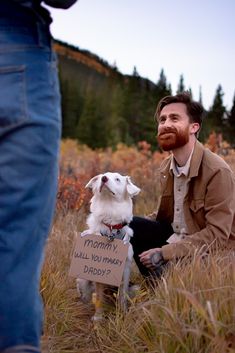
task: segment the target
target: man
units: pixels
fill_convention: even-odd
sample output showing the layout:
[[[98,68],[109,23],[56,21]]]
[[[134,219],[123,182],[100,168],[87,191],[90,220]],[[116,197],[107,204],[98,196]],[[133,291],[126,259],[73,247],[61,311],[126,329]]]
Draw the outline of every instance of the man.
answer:
[[[193,101],[188,93],[183,93],[175,96],[167,96],[159,102],[155,115],[158,126],[158,144],[165,151],[173,152],[162,164],[160,168],[161,188],[160,204],[157,213],[153,214],[154,220],[135,217],[131,225],[134,231],[134,236],[132,240],[135,259],[141,273],[146,277],[151,273],[159,276],[165,263],[173,258],[181,258],[192,253],[197,249],[235,248],[235,177],[229,166],[217,155],[213,153],[196,140],[202,123],[203,107],[198,103]]]
[[[52,48],[52,44],[49,26],[51,19],[48,11],[40,5],[41,0],[0,0],[0,163],[0,316],[0,353],[7,353],[40,352],[40,338],[42,330],[42,307],[39,292],[39,282],[43,256],[43,252],[53,215],[56,196],[58,163],[58,155],[61,131],[60,100],[56,61]],[[46,4],[57,7],[66,8],[73,4],[76,0],[46,0]]]

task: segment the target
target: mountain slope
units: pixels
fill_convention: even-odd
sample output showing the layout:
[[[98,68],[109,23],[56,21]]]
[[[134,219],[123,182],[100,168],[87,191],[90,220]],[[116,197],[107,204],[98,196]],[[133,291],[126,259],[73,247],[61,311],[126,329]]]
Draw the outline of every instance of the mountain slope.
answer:
[[[119,142],[123,142],[127,144],[134,144],[141,140],[145,140],[152,144],[155,143],[155,125],[153,121],[153,117],[156,106],[156,102],[163,96],[170,93],[167,83],[156,85],[147,79],[140,77],[135,70],[132,76],[121,74],[116,67],[113,67],[97,56],[89,52],[56,40],[53,45],[58,56],[59,66],[59,73],[62,97],[63,137],[75,138],[91,147],[101,147],[114,146]]]

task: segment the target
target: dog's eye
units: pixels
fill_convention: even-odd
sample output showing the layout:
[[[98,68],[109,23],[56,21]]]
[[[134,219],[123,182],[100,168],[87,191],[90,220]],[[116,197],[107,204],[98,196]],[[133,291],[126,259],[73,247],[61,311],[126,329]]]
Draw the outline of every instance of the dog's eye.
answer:
[[[120,182],[120,179],[118,178],[114,179],[118,182]]]

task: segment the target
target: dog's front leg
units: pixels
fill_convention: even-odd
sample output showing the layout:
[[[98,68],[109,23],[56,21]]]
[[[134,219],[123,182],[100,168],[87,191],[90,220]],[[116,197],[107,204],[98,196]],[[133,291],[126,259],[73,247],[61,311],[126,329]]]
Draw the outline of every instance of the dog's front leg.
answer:
[[[95,307],[95,313],[93,317],[94,322],[95,321],[98,321],[103,319],[104,305],[104,284],[96,282],[96,290]]]
[[[127,226],[125,228],[124,226],[125,234],[125,235],[123,239],[123,243],[125,244],[129,244],[130,242],[130,240],[133,235],[133,230]]]
[[[123,243],[126,244],[130,243],[130,237],[127,233],[123,239]]]
[[[88,236],[86,235],[91,235],[92,234],[91,230],[87,229],[88,230],[83,230],[85,231],[81,232],[81,237]]]
[[[123,281],[121,286],[119,290],[119,295],[121,308],[125,313],[127,310],[127,303],[129,288],[129,284],[131,271],[131,267],[133,256],[133,250],[131,245],[129,245],[128,254],[125,264],[123,275]]]
[[[77,290],[79,297],[84,303],[88,303],[90,302],[92,297],[92,293],[94,290],[94,283],[88,280],[77,278],[76,281],[77,286]]]

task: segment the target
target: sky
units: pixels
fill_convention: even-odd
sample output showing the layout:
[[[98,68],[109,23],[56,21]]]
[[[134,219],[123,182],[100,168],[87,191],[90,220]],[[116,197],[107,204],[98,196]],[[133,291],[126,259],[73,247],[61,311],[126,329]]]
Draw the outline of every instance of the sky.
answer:
[[[183,74],[185,86],[192,89],[194,99],[198,101],[200,86],[202,91],[202,100],[206,110],[212,105],[217,87],[220,83],[224,91],[223,102],[229,111],[232,106],[233,98],[235,94],[235,0],[104,0],[80,0],[68,10],[50,9],[53,20],[51,30],[54,37],[80,48],[88,50],[111,64],[116,63],[119,71],[124,74],[132,74],[134,66],[136,66],[138,74],[156,83],[163,67],[168,83],[171,83],[173,94],[175,93],[179,82],[180,75]]]

